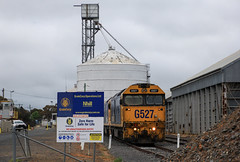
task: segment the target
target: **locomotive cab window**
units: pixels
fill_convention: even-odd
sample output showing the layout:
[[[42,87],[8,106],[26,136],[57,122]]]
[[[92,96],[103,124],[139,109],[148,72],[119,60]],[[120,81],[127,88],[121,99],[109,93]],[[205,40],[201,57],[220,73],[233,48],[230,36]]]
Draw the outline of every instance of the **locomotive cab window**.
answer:
[[[124,104],[130,106],[138,106],[143,105],[143,96],[141,95],[125,95],[124,98]]]
[[[149,105],[163,105],[163,96],[161,95],[146,95],[146,104]]]
[[[123,100],[123,105],[128,106],[157,106],[164,105],[164,95],[160,95],[152,94],[150,95],[124,95]]]

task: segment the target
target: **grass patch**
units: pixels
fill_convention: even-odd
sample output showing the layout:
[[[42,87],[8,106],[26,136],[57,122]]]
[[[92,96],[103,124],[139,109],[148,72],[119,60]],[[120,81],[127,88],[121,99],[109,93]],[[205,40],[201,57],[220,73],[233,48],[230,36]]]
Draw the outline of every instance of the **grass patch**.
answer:
[[[113,161],[115,162],[122,162],[122,159],[120,158],[118,158]]]
[[[20,159],[16,159],[16,162],[22,162],[22,160]],[[10,160],[9,161],[9,162],[13,162],[13,159],[12,159]]]

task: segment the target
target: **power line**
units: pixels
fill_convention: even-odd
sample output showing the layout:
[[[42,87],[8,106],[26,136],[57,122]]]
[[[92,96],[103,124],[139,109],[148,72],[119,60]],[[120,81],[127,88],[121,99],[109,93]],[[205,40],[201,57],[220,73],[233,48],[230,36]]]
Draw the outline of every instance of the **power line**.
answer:
[[[105,30],[107,34],[109,34],[110,38],[111,36],[113,40],[114,40],[127,52],[134,60],[139,61],[124,47],[118,40],[117,42],[116,38],[113,37],[114,36],[110,34],[111,33],[107,31],[102,25],[103,24],[98,23],[99,27]]]
[[[32,97],[41,98],[48,99],[52,99],[56,100],[56,98],[47,97],[43,96],[34,95],[30,94],[27,94],[19,92],[14,91],[14,94],[22,95]],[[11,92],[10,90],[6,90],[5,88],[6,91]]]

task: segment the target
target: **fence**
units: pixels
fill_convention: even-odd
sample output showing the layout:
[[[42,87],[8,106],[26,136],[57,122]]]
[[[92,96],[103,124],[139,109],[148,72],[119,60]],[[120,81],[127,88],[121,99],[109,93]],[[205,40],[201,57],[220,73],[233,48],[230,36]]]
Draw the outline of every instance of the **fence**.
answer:
[[[13,128],[12,131],[12,139],[13,143],[12,147],[13,151],[13,162],[16,162],[16,158],[17,159],[19,159],[19,157],[17,158],[16,155],[16,145],[17,139],[24,153],[26,159],[27,158],[31,157],[31,151],[30,147],[29,140],[45,147],[52,150],[64,155],[64,162],[65,162],[67,156],[77,161],[82,162],[82,161],[71,155],[66,153],[66,142],[64,145],[64,152],[61,151],[57,149],[47,145],[43,143],[29,137],[28,138],[28,133],[26,129]],[[19,138],[19,137],[23,137],[24,139],[24,146],[21,142]],[[23,134],[20,133],[23,132]],[[21,156],[20,158],[22,158]]]

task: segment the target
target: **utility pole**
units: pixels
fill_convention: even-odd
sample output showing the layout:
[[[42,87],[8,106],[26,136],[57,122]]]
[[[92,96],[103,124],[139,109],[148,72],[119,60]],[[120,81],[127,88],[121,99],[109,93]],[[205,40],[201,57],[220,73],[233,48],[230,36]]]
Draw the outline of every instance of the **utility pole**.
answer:
[[[12,93],[15,91],[13,90],[11,91],[10,92],[10,98],[12,101]]]
[[[2,94],[3,99],[4,97],[4,89],[3,87]]]

